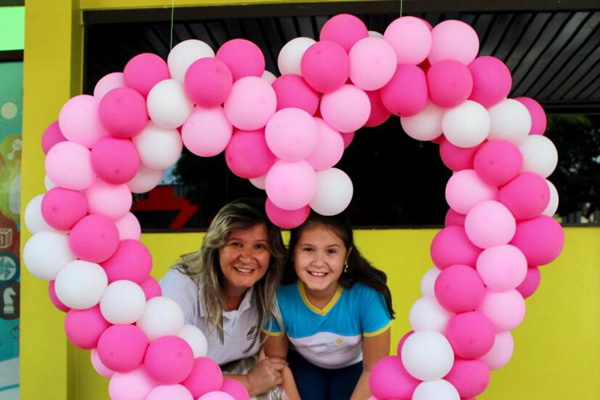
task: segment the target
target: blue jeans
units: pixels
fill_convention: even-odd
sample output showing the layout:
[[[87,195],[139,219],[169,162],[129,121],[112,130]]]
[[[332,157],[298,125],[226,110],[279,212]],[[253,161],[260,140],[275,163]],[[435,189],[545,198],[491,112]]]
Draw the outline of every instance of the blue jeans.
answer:
[[[328,369],[319,367],[306,360],[295,351],[289,351],[288,358],[288,362],[291,369],[302,400],[349,400],[363,371],[362,362],[357,363],[350,366],[338,369]]]

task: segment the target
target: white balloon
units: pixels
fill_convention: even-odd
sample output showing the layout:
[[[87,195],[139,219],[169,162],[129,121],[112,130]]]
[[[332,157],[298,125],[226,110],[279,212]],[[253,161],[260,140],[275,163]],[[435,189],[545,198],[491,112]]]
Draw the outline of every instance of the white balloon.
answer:
[[[176,129],[168,129],[162,128],[150,121],[147,126],[137,135],[131,138],[138,151],[142,164],[149,168],[157,170],[163,170],[175,164],[179,158],[181,154],[183,146],[181,137]]]
[[[346,209],[352,199],[353,191],[353,185],[351,180],[346,173],[339,169],[335,168],[332,168],[317,172],[317,191],[313,199],[309,204],[312,209],[319,214],[327,216],[339,214]]]
[[[369,32],[368,30],[368,34],[370,37],[383,38],[384,38],[384,35],[382,33],[375,31],[370,30]]]
[[[248,180],[257,188],[263,190],[265,190],[265,185],[266,173],[265,175],[256,178],[252,178]]]
[[[262,79],[266,80],[269,84],[272,84],[277,78],[273,73],[267,70],[265,70],[262,75]]]
[[[145,193],[157,186],[160,181],[162,177],[163,171],[162,169],[153,169],[140,165],[140,167],[133,179],[126,184],[133,193]]]
[[[514,346],[514,340],[510,331],[495,334],[495,340],[491,349],[484,355],[480,359],[486,363],[491,370],[500,369],[508,363],[512,357]]]
[[[150,91],[147,98],[147,102],[148,114],[151,120],[161,127],[167,129],[173,129],[182,125],[191,113],[193,108],[193,103],[186,95],[183,86],[179,81],[172,79],[167,79],[156,84]]]
[[[435,297],[434,285],[435,287],[435,282],[441,271],[440,269],[434,266],[427,271],[422,278],[420,286],[421,290],[423,296],[428,297]]]
[[[67,233],[53,231],[40,231],[32,236],[26,243],[23,250],[23,260],[28,270],[35,276],[40,279],[50,281],[55,279],[61,269],[76,258],[69,246]]]
[[[200,329],[195,326],[186,323],[177,335],[188,343],[193,350],[194,358],[205,357],[207,353],[207,342],[206,338],[204,334]]]
[[[84,309],[92,307],[99,303],[108,284],[108,279],[104,270],[100,265],[86,261],[80,260],[74,260],[63,267],[56,277],[55,284],[56,295],[63,304],[74,309]]]
[[[114,220],[118,220],[125,216],[130,210],[132,203],[132,197],[131,192],[126,184],[113,185],[102,181],[99,179],[85,191],[85,196],[87,201],[90,214],[99,214],[104,215]]]
[[[442,121],[442,129],[447,140],[455,146],[463,148],[468,148],[476,146],[483,142],[488,136],[491,125],[490,117],[486,109],[478,103],[470,100],[467,100],[460,105],[445,112]]]
[[[172,48],[168,56],[167,61],[171,77],[181,83],[183,83],[188,68],[196,61],[202,58],[213,57],[215,56],[213,49],[203,41],[195,39],[190,39],[181,42]]]
[[[506,99],[488,109],[491,122],[491,127],[488,139],[493,140],[505,140],[518,145],[526,138],[531,128],[532,123],[530,114],[526,107],[519,101],[512,99]]]
[[[541,135],[528,135],[519,146],[519,148],[523,156],[523,165],[522,170],[528,172],[534,172],[546,178],[552,174],[556,167],[558,162],[558,153],[556,148],[552,141],[546,137]]]
[[[291,40],[283,46],[278,56],[278,67],[281,75],[290,74],[294,74],[301,75],[301,60],[304,54],[309,47],[316,43],[314,39],[306,37],[298,37]]]
[[[426,141],[435,139],[442,134],[442,122],[445,111],[445,109],[439,107],[430,101],[429,101],[425,109],[416,115],[409,117],[400,117],[401,126],[407,135],[417,140]]]
[[[159,296],[151,299],[146,303],[146,307],[143,314],[135,324],[142,329],[150,341],[165,335],[176,335],[183,328],[184,322],[184,315],[180,306],[173,300],[167,297]]]
[[[557,190],[554,184],[550,181],[546,179],[546,182],[549,188],[550,192],[550,198],[549,203],[546,208],[542,213],[544,215],[551,216],[551,217],[556,213],[559,203],[559,195]]]
[[[449,382],[443,379],[435,380],[436,381],[423,382],[418,385],[412,395],[412,400],[460,400],[460,396],[456,388]]]
[[[426,381],[438,380],[447,375],[453,366],[454,358],[454,354],[450,344],[444,335],[436,331],[425,331],[416,331],[407,338],[402,348],[401,354],[402,362],[408,372],[414,377],[421,380]]]
[[[45,175],[44,181],[44,185],[47,191],[51,190],[52,188],[56,187],[56,184],[47,176],[49,175]]]
[[[103,316],[107,321],[113,324],[131,324],[137,321],[143,314],[146,304],[146,300],[144,292],[140,286],[133,282],[128,280],[119,280],[108,285],[100,301],[100,309]]]
[[[119,232],[119,236],[120,240],[124,240],[128,239],[139,240],[141,235],[141,227],[138,219],[130,211],[123,217],[115,222],[117,228]]]
[[[45,194],[41,194],[31,199],[27,205],[25,211],[24,218],[25,224],[30,233],[34,234],[43,231],[56,231],[51,227],[50,227],[44,219],[42,215],[41,209],[41,205],[44,195]]]
[[[415,302],[411,308],[409,314],[409,321],[412,328],[416,331],[431,330],[443,333],[445,330],[449,320],[454,314],[444,309],[437,301],[435,297],[422,297]]]

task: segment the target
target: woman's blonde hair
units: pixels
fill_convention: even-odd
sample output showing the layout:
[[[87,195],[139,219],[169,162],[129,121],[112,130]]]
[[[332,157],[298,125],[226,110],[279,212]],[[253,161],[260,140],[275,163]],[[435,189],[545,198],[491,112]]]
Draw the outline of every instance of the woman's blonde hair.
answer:
[[[173,267],[187,275],[202,288],[199,300],[203,305],[206,312],[209,325],[215,329],[222,343],[224,339],[223,320],[225,279],[219,263],[219,251],[226,243],[232,231],[245,230],[260,225],[266,225],[268,248],[271,256],[266,274],[254,286],[254,299],[259,313],[258,324],[259,333],[272,316],[281,325],[281,318],[276,305],[276,291],[280,283],[286,260],[286,252],[279,228],[272,224],[266,214],[263,203],[258,199],[250,198],[244,198],[230,202],[219,210],[209,227],[199,251],[181,256],[180,261]],[[252,343],[245,351],[251,350],[260,335],[256,335]]]

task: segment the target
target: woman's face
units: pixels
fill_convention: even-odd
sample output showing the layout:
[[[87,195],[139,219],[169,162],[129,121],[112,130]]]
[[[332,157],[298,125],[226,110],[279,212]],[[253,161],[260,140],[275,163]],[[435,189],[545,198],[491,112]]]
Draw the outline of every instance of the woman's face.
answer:
[[[261,279],[266,273],[269,265],[270,257],[270,252],[268,244],[267,230],[265,224],[260,224],[245,230],[236,230],[232,231],[223,247],[219,251],[219,257],[220,267],[225,278],[226,291],[231,294],[238,295],[243,293]]]

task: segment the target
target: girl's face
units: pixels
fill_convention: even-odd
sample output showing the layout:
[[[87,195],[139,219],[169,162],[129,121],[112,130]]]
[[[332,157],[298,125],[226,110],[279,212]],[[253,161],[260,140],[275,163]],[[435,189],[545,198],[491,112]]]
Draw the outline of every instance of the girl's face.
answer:
[[[307,290],[316,294],[326,295],[331,294],[332,297],[338,285],[338,281],[343,271],[349,253],[341,238],[331,229],[322,225],[315,225],[307,228],[302,232],[296,245],[293,251],[293,258],[295,271],[298,277],[304,284]]]
[[[226,290],[234,294],[238,294],[243,293],[261,279],[266,273],[269,266],[270,256],[270,252],[268,246],[267,230],[265,224],[260,224],[245,230],[239,230],[231,232],[225,244],[219,251],[219,260],[221,269],[225,278],[226,286]]]

